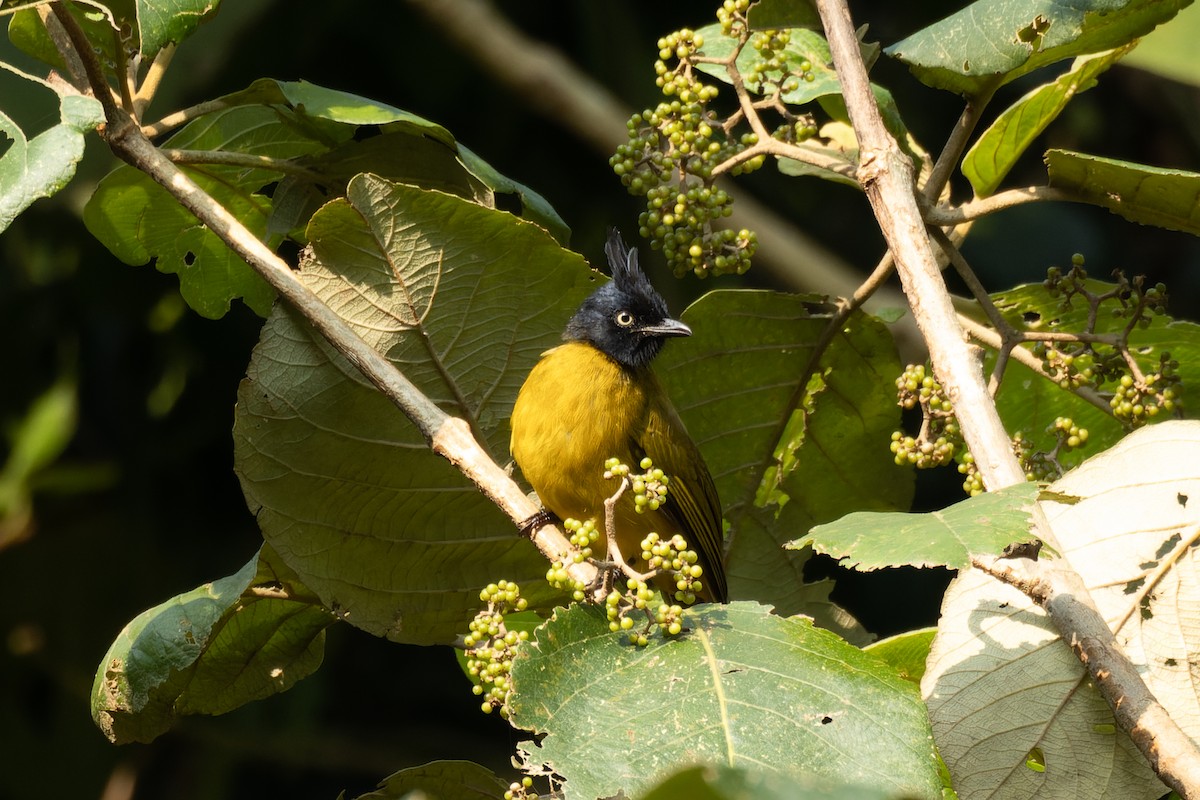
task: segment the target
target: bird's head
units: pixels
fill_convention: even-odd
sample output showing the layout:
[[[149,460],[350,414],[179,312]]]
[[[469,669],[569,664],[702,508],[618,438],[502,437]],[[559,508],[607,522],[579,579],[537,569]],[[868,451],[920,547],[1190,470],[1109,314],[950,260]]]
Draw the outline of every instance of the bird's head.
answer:
[[[685,324],[670,317],[665,301],[652,286],[639,266],[637,249],[626,247],[616,228],[610,230],[605,249],[614,279],[588,297],[568,323],[564,336],[565,340],[587,342],[628,368],[647,366],[660,350],[666,337],[690,335],[691,331]]]

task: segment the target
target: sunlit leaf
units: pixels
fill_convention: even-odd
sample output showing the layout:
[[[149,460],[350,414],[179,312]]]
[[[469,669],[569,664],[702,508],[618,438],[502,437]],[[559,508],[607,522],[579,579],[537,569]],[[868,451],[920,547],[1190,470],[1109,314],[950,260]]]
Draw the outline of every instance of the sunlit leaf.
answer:
[[[700,606],[684,614],[686,633],[667,641],[657,637],[644,649],[626,643],[627,633],[610,633],[602,611],[578,606],[560,612],[514,659],[511,718],[515,725],[542,735],[537,745],[530,741],[519,746],[527,763],[548,765],[564,778],[567,800],[612,796],[621,790],[634,797],[677,769],[681,754],[690,762],[748,768],[765,774],[860,784],[868,789],[917,798],[939,797],[940,787],[924,711],[913,684],[898,677],[888,666],[802,618],[781,618],[755,603]]]
[[[1041,608],[1016,589],[974,570],[961,576],[948,592],[923,685],[939,747],[961,795],[1156,798],[1165,791],[1127,736],[1117,730],[1108,707],[1087,678],[1085,670]],[[1200,563],[1195,545],[1200,529],[1200,476],[1200,422],[1174,421],[1140,429],[1051,485],[1051,491],[1078,501],[1042,503],[1066,566],[1079,574],[1121,647],[1176,722],[1194,739],[1200,737],[1200,705],[1189,668],[1200,617]]]
[[[941,510],[923,513],[854,512],[836,521],[815,527],[808,534],[789,544],[790,548],[812,547],[815,552],[831,555],[846,567],[863,571],[899,566],[966,568],[974,555],[998,555],[1010,544],[1035,540],[1030,531],[1031,515],[1038,489],[1036,484],[1024,483],[969,498]]]
[[[968,96],[1003,84],[1040,67],[1068,58],[1096,53],[1126,45],[1174,16],[1189,0],[978,0],[948,17],[913,34],[884,51],[908,65],[918,79],[928,85]]]
[[[1076,59],[1071,69],[1054,80],[1029,92],[1004,111],[974,143],[963,159],[962,170],[971,183],[977,196],[986,196],[995,191],[1016,162],[1031,144],[1062,111],[1074,96],[1095,86],[1097,77],[1131,50],[1132,44],[1109,51]]]
[[[1130,221],[1200,235],[1200,173],[1182,170],[1161,168],[1062,150],[1051,150],[1045,153],[1051,186],[1065,191],[1080,201],[1100,206]]]

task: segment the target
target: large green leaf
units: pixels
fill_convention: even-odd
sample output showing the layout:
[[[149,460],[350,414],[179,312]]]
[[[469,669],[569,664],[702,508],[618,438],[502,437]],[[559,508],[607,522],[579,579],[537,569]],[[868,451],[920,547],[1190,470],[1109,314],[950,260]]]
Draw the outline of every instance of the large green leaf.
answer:
[[[11,118],[0,111],[0,144],[7,138],[9,143],[0,156],[0,232],[4,231],[18,215],[38,199],[51,196],[61,190],[72,178],[84,152],[85,134],[104,121],[103,112],[98,101],[93,98],[76,95],[60,96],[60,122],[30,139]]]
[[[158,270],[179,275],[181,293],[190,306],[205,317],[218,318],[228,311],[231,300],[240,297],[262,317],[268,313],[275,294],[268,284],[214,234],[143,172],[123,165],[104,178],[84,209],[84,220],[89,230],[121,260],[138,266],[154,259]],[[262,106],[235,107],[199,118],[168,140],[164,146],[181,149],[222,151],[284,159],[325,150],[332,141],[349,138],[351,129],[305,124]],[[184,167],[191,177],[255,234],[264,238],[273,201],[259,190],[279,177],[276,172],[256,167],[209,165]],[[278,236],[267,243],[278,244]]]
[[[304,164],[319,173],[317,181],[311,176],[291,175],[282,182],[280,192],[319,195],[321,203],[344,193],[347,180],[359,172],[369,172],[394,180],[451,192],[489,206],[520,206],[521,216],[545,227],[563,246],[568,243],[571,230],[539,193],[498,173],[493,167],[455,139],[445,128],[410,112],[380,102],[302,81],[293,82],[259,78],[249,88],[221,97],[221,101],[230,105],[259,104],[281,107],[303,119],[322,120],[356,128],[355,141],[332,149],[315,160],[307,159]],[[362,127],[379,128],[380,141],[363,137]],[[498,202],[506,195],[516,199],[506,203]]]
[[[354,95],[302,82],[293,83],[261,79],[244,90],[220,98],[228,108],[198,118],[163,144],[168,148],[242,154],[270,159],[270,164],[247,166],[196,164],[183,167],[196,182],[269,246],[277,246],[286,234],[300,238],[309,218],[321,204],[344,194],[351,176],[363,172],[453,192],[490,207],[501,205],[505,194],[517,197],[524,215],[566,242],[570,230],[538,194],[502,176],[472,152],[458,144],[444,128],[407,112]],[[226,313],[232,300],[241,296],[262,317],[269,312],[274,293],[255,272],[145,174],[125,165],[104,178],[85,210],[85,221],[92,233],[126,263],[143,264],[153,258],[161,271],[179,274],[184,299],[201,315],[216,318]]]
[[[898,566],[967,568],[972,556],[982,554],[999,555],[1010,543],[1034,541],[1030,529],[1031,515],[1038,489],[1037,484],[1025,483],[969,498],[942,510],[925,513],[854,512],[834,522],[818,526],[788,546],[796,549],[808,547],[838,559],[843,566],[862,571]]]
[[[686,633],[674,640],[655,639],[644,649],[625,643],[626,633],[610,633],[602,610],[576,606],[560,612],[519,653],[513,664],[512,724],[543,736],[519,746],[528,764],[546,764],[565,779],[565,798],[609,797],[620,791],[634,797],[671,773],[682,761],[748,768],[764,773],[861,784],[870,789],[915,798],[939,797],[940,787],[925,713],[913,684],[900,678],[887,665],[801,617],[782,619],[756,603],[738,602],[727,605],[704,605],[684,613]]]
[[[999,86],[1040,67],[1068,58],[1095,53],[1126,45],[1171,18],[1192,0],[981,0],[887,48],[885,52],[907,64],[917,78],[928,85],[966,95],[976,95],[988,87]]]
[[[962,797],[1107,797],[1135,800],[1159,797],[1164,790],[1128,737],[1116,729],[1110,710],[1053,623],[1025,594],[980,572],[963,573],[947,593],[922,688],[928,702],[939,747]],[[1190,665],[1200,645],[1196,622],[1200,599],[1200,559],[1196,546],[1200,520],[1200,422],[1172,421],[1138,430],[1050,486],[1053,492],[1078,499],[1071,503],[1042,503],[1066,567],[1079,574],[1122,649],[1167,711],[1193,740],[1200,738],[1200,706]]]
[[[237,573],[177,596],[139,615],[119,634],[97,670],[91,697],[92,717],[103,732],[113,743],[148,742],[167,731],[178,717],[190,714],[220,714],[285,690],[317,669],[323,657],[324,631],[335,619],[266,548]]]
[[[879,320],[856,313],[835,336],[810,380],[805,372],[830,313],[816,298],[759,291],[717,291],[704,296],[682,315],[695,332],[686,342],[672,343],[659,358],[659,370],[689,431],[701,448],[715,480],[729,526],[728,572],[732,596],[771,603],[787,614],[805,611],[827,624],[826,612],[811,604],[828,602],[801,583],[805,555],[782,550],[782,546],[818,523],[830,521],[852,511],[908,509],[913,491],[913,471],[897,467],[886,455],[890,432],[899,426],[900,414],[891,385],[901,369],[891,336]]]
[[[970,181],[977,196],[986,196],[995,191],[1016,162],[1029,146],[1061,112],[1074,96],[1095,86],[1098,76],[1128,53],[1134,46],[1127,46],[1076,59],[1071,68],[1054,80],[1029,92],[1004,111],[978,139],[963,158],[962,172]]]
[[[240,390],[235,429],[235,466],[265,537],[310,588],[354,625],[397,641],[428,643],[451,641],[475,612],[480,588],[500,578],[521,581],[532,604],[548,599],[544,560],[507,519],[452,466],[430,452],[418,430],[353,367],[282,305],[268,319]],[[454,196],[392,183],[370,175],[352,179],[346,199],[332,202],[315,215],[308,230],[313,249],[303,260],[300,277],[369,343],[392,360],[419,389],[453,415],[467,419],[483,445],[502,463],[508,455],[508,421],[518,388],[541,353],[557,342],[567,316],[591,288],[591,274],[580,257],[562,249],[542,228]]]
[[[1052,186],[1067,192],[1080,201],[1100,206],[1130,221],[1200,235],[1200,173],[1156,167],[1062,150],[1049,150],[1045,157]]]

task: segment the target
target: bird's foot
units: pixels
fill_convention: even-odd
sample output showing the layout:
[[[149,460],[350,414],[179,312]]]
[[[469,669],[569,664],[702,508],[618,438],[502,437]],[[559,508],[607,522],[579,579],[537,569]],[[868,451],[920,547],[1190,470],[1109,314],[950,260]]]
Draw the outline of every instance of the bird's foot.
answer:
[[[552,512],[546,509],[543,509],[522,521],[518,525],[520,532],[527,537],[531,537],[533,533],[545,525],[556,524],[561,524],[561,520]]]

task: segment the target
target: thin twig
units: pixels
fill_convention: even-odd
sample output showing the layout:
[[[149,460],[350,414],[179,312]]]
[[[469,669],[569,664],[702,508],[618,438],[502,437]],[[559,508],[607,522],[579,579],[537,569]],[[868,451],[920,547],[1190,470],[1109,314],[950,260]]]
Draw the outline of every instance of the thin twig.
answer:
[[[1054,377],[1046,370],[1043,361],[1025,348],[1015,346],[1007,347],[998,332],[992,328],[978,323],[968,317],[959,315],[959,322],[970,337],[987,347],[997,351],[999,355],[1009,354],[1014,360],[1032,370],[1044,379],[1054,382]],[[1084,385],[1070,389],[1072,393],[1091,404],[1108,415],[1112,416],[1112,409],[1107,399],[1092,387]],[[1037,341],[1025,337],[1038,335],[1028,332],[1017,332],[1022,341]]]
[[[222,100],[212,100],[203,102],[170,114],[156,122],[142,127],[143,134],[149,138],[154,138],[183,125],[201,116],[231,107],[229,102]]]
[[[995,91],[1001,83],[998,76],[994,82],[978,94],[968,100],[963,112],[947,139],[946,143],[934,165],[922,191],[924,198],[929,201],[930,207],[936,207],[936,203],[947,184],[965,149],[970,137]],[[935,223],[927,217],[927,221],[944,226],[958,223]]]
[[[152,101],[158,89],[177,48],[176,44],[169,43],[159,50],[151,64],[144,79],[134,95],[134,104],[135,118],[142,119],[145,111]]]
[[[991,196],[974,200],[952,208],[932,206],[925,210],[925,219],[929,224],[945,227],[977,219],[1001,210],[1035,202],[1056,201],[1074,201],[1078,199],[1062,190],[1046,186],[1033,186],[1007,190]]]
[[[91,87],[82,61],[75,49],[66,31],[49,6],[44,4],[38,6],[37,11],[39,17],[57,51],[61,54],[67,67],[72,85],[80,92],[91,92]],[[107,84],[104,91],[107,93]]]
[[[639,581],[648,582],[657,572],[641,573],[635,570],[627,561],[619,549],[617,538],[615,511],[616,504],[625,491],[631,487],[627,476],[622,476],[621,482],[616,492],[604,500],[606,543],[606,560],[617,567],[628,578]]]
[[[226,151],[194,150],[163,148],[160,152],[175,164],[203,164],[266,169],[277,172],[296,175],[316,180],[323,178],[320,174],[291,160],[259,155]]]

